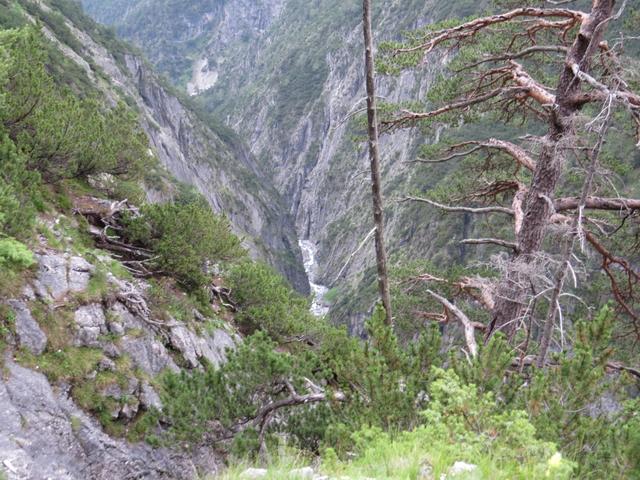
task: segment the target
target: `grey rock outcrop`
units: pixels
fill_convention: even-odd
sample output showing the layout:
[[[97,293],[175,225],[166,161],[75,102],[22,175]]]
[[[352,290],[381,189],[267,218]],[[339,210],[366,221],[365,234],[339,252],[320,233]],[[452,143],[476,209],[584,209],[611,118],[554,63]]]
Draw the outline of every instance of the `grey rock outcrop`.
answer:
[[[39,355],[45,350],[47,342],[47,337],[33,317],[28,307],[23,301],[15,300],[11,300],[7,302],[15,313],[15,329],[19,344],[27,349],[35,355]]]
[[[120,344],[122,353],[127,354],[132,360],[136,366],[146,373],[152,376],[157,376],[166,369],[175,372],[180,370],[164,345],[158,341],[152,338],[131,336],[126,336],[121,339]]]
[[[92,274],[94,267],[81,257],[50,251],[45,253],[35,254],[38,261],[38,269],[37,278],[34,284],[35,291],[40,298],[51,301],[57,301],[62,299],[70,293],[77,293],[86,289]]]
[[[68,264],[67,260],[64,256],[57,254],[48,254],[38,255],[37,253],[38,267],[37,279],[34,284],[37,294],[44,299],[58,300],[65,296],[69,291],[68,274]]]
[[[97,304],[89,304],[91,305],[82,306],[75,311],[74,316],[74,320],[78,330],[75,342],[76,346],[80,346],[95,347],[99,346],[98,340],[100,336],[108,333],[104,312],[101,305]]]
[[[0,461],[10,480],[84,480],[89,478],[97,480],[130,479],[192,479],[197,477],[198,470],[187,454],[161,449],[154,449],[141,444],[131,444],[111,438],[104,433],[93,419],[77,408],[64,392],[54,391],[44,375],[17,365],[6,358],[7,377],[0,381],[0,413],[3,419],[0,423]],[[207,467],[207,472],[214,472],[218,469],[214,460]]]
[[[179,364],[198,369],[203,358],[217,366],[225,360],[225,348],[234,348],[237,338],[220,328],[198,335],[186,325],[174,320],[169,325],[154,318],[145,296],[149,286],[145,282],[122,280],[108,273],[109,289],[101,301],[78,305],[77,300],[86,301],[85,291],[95,267],[84,259],[47,249],[45,254],[37,255],[38,271],[32,287],[28,285],[23,289],[23,299],[8,300],[8,304],[15,313],[15,345],[11,345],[4,361],[4,375],[0,377],[0,472],[6,472],[10,480],[159,479],[191,479],[217,471],[218,456],[209,449],[186,452],[175,449],[153,448],[144,444],[133,444],[106,435],[97,420],[74,404],[75,389],[85,385],[90,393],[102,398],[112,421],[127,425],[147,410],[162,410],[162,401],[151,380],[166,370],[180,372]],[[78,353],[88,346],[97,357],[92,372],[76,379],[71,387],[66,380],[50,381],[41,373],[15,363],[11,348],[20,346],[28,349],[36,358],[47,351],[47,336],[31,313],[33,302],[40,302],[38,308],[48,310],[47,322],[62,322],[58,326],[70,330],[69,347],[75,346]],[[200,315],[199,326],[206,326],[207,319]]]
[[[226,349],[231,349],[235,348],[235,341],[228,333],[221,329],[217,329],[210,333],[206,333],[202,336],[198,336],[193,332],[182,325],[171,328],[170,339],[172,347],[180,352],[191,368],[195,368],[200,366],[200,358],[204,358],[214,366],[218,366],[226,360]]]

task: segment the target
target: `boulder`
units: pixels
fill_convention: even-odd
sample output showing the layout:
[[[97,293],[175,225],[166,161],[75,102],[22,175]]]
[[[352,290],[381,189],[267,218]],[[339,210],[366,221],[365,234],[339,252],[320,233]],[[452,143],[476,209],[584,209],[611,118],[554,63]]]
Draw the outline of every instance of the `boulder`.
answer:
[[[267,477],[268,472],[266,469],[254,468],[249,468],[240,473],[240,478],[250,480]]]
[[[456,461],[449,469],[446,476],[447,479],[463,478],[467,479],[476,478],[475,474],[479,473],[477,465],[472,464],[461,461]]]
[[[120,341],[120,347],[123,353],[127,354],[132,360],[135,366],[154,378],[164,370],[167,369],[177,373],[179,369],[164,346],[154,338],[150,336],[137,337],[126,335]]]
[[[74,314],[74,320],[78,329],[76,335],[75,342],[75,346],[99,347],[98,338],[102,335],[108,333],[104,312],[100,304],[90,304],[79,308]]]
[[[304,467],[291,470],[289,473],[290,478],[295,479],[301,479],[310,480],[314,478],[315,473],[313,467]]]
[[[65,297],[69,290],[68,273],[68,265],[67,258],[62,254],[51,253],[49,254],[35,254],[38,264],[38,270],[37,277],[34,283],[35,290],[38,296],[47,301],[54,301],[59,300]]]
[[[15,314],[15,326],[16,332],[20,346],[27,348],[30,352],[36,355],[42,354],[46,347],[47,341],[46,334],[40,328],[38,324],[33,318],[29,309],[25,303],[18,300],[10,300],[8,303]]]

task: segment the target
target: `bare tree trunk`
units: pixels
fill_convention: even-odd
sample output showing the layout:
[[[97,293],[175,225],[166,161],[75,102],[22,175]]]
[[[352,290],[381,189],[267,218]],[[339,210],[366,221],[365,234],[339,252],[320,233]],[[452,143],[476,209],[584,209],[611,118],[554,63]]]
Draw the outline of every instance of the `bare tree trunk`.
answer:
[[[371,19],[371,0],[363,0],[363,24],[365,47],[365,59],[368,123],[369,145],[371,172],[374,222],[376,228],[375,241],[379,291],[386,314],[386,323],[392,326],[392,316],[387,266],[387,259],[384,236],[383,201],[382,196],[380,166],[378,142],[378,126],[374,79],[374,70],[373,47]]]
[[[542,368],[545,364],[548,350],[551,342],[556,316],[560,308],[559,301],[567,273],[570,267],[571,258],[577,238],[584,238],[582,227],[584,207],[591,192],[595,175],[597,170],[599,157],[609,125],[610,119],[610,115],[608,115],[598,134],[599,136],[595,148],[590,152],[591,160],[587,175],[584,181],[578,209],[578,214],[573,220],[570,233],[570,239],[568,239],[561,257],[561,263],[556,273],[554,289],[550,301],[549,307],[543,328],[543,333],[540,342],[540,350],[538,355],[537,364],[538,368]]]
[[[503,331],[509,339],[513,337],[525,309],[526,285],[518,273],[523,265],[531,263],[540,252],[546,229],[553,211],[553,199],[558,181],[562,172],[566,148],[572,142],[573,130],[573,118],[580,105],[575,99],[575,95],[580,92],[581,82],[572,69],[572,65],[578,65],[582,71],[587,71],[592,58],[603,36],[604,26],[612,14],[615,0],[593,0],[592,7],[589,17],[581,26],[580,31],[568,53],[556,90],[555,104],[548,107],[552,109],[548,133],[544,139],[541,152],[534,171],[534,177],[524,203],[524,216],[521,228],[517,236],[519,246],[518,251],[512,259],[504,278],[499,287],[491,325],[487,334],[487,338],[497,331]]]

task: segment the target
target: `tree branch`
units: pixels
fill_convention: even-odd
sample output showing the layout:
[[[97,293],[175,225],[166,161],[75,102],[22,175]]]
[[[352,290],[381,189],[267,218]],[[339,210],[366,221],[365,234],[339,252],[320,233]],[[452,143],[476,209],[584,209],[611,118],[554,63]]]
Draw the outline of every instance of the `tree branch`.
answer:
[[[412,201],[426,203],[445,211],[450,212],[459,212],[479,214],[496,213],[502,213],[510,215],[514,215],[513,210],[505,207],[496,206],[488,207],[478,207],[476,208],[472,207],[450,206],[441,204],[425,198],[409,196],[399,201],[401,202]]]
[[[640,210],[640,199],[618,198],[613,198],[595,197],[591,196],[586,198],[584,207],[588,209],[617,211]],[[576,209],[580,207],[580,198],[576,197],[557,198],[554,202],[556,212]]]
[[[495,56],[488,57],[479,61],[466,65],[461,69],[459,71],[469,70],[485,63],[519,59],[526,56],[537,53],[568,53],[568,47],[557,45],[534,45],[518,52]]]
[[[516,18],[522,17],[547,18],[566,18],[578,22],[589,18],[589,15],[583,12],[568,9],[552,8],[536,8],[526,7],[512,10],[503,14],[481,17],[452,28],[444,29],[430,33],[426,42],[413,47],[397,49],[393,54],[408,53],[422,50],[427,54],[439,45],[447,41],[458,41],[473,36],[479,31],[492,25],[508,22]]]
[[[456,316],[463,326],[466,343],[470,353],[473,357],[477,357],[478,348],[475,336],[475,328],[473,324],[466,315],[456,306],[440,295],[428,289],[427,292],[445,307],[445,308]]]
[[[477,245],[488,244],[492,244],[500,246],[511,249],[518,252],[518,244],[514,242],[511,242],[500,239],[492,238],[478,238],[476,239],[465,239],[458,242],[462,244]]]

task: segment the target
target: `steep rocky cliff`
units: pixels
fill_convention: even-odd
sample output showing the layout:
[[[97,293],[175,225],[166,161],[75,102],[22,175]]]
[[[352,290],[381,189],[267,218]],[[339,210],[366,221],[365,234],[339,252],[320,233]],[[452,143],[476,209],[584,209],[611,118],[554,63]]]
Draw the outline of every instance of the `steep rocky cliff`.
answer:
[[[370,216],[368,164],[360,115],[364,98],[360,1],[327,0],[318,2],[272,0],[246,5],[245,1],[227,0],[221,10],[209,8],[206,15],[213,30],[206,32],[195,23],[187,31],[199,32],[182,49],[192,74],[189,81],[165,68],[177,84],[199,93],[198,101],[221,118],[246,139],[259,162],[270,169],[274,184],[284,197],[295,220],[298,235],[317,247],[317,275],[312,281],[334,288],[335,314],[358,330],[360,317],[370,309],[375,294],[372,245],[366,245],[344,266],[372,227]],[[462,232],[433,228],[438,221],[437,215],[423,208],[396,202],[405,193],[433,188],[447,169],[432,169],[426,177],[406,161],[414,159],[417,147],[430,139],[418,131],[405,131],[382,139],[383,174],[387,199],[387,227],[391,253],[398,252],[400,246],[408,258],[419,256],[442,262],[461,254],[450,236],[462,237]],[[482,6],[474,2],[396,1],[378,2],[374,22],[378,40],[396,38],[401,32],[453,14],[466,16]],[[85,0],[84,5],[101,20],[113,24],[154,58],[170,54],[162,51],[163,45],[182,44],[170,30],[149,28],[153,21],[142,22],[130,14],[118,15],[103,1]],[[439,66],[425,65],[420,74],[379,79],[379,93],[385,100],[396,101],[423,96]],[[163,2],[140,2],[136,7],[161,23]],[[212,80],[193,87],[203,75]],[[163,69],[163,60],[156,63]]]
[[[0,460],[0,472],[10,480],[55,479],[191,479],[217,471],[221,460],[211,448],[191,452],[174,445],[169,448],[154,448],[139,441],[138,432],[148,416],[162,411],[163,406],[155,384],[161,372],[201,368],[202,358],[217,366],[224,360],[226,348],[234,348],[238,336],[228,325],[202,317],[195,323],[166,319],[151,298],[151,284],[122,276],[117,262],[99,251],[78,253],[79,244],[67,236],[82,226],[73,218],[60,215],[40,219],[51,240],[41,236],[35,252],[37,264],[33,277],[14,287],[15,292],[0,303],[10,308],[12,330],[0,358],[3,374],[0,380]]]
[[[180,181],[196,187],[207,199],[214,210],[229,217],[237,233],[244,237],[246,245],[255,257],[264,259],[281,271],[300,292],[308,294],[309,288],[295,231],[294,222],[281,196],[271,184],[264,165],[260,165],[238,136],[205,114],[197,114],[165,86],[142,59],[127,49],[116,54],[92,35],[90,20],[78,14],[64,20],[71,33],[82,44],[82,50],[78,52],[65,45],[65,39],[57,39],[55,32],[45,26],[48,36],[58,43],[68,57],[82,67],[96,87],[115,102],[123,99],[136,108],[155,154],[170,173]],[[41,8],[49,10],[49,4],[43,1]],[[152,198],[159,192],[150,191]]]

